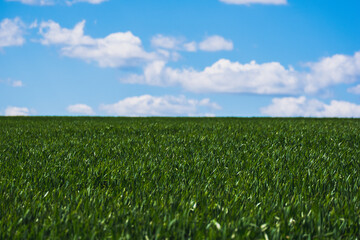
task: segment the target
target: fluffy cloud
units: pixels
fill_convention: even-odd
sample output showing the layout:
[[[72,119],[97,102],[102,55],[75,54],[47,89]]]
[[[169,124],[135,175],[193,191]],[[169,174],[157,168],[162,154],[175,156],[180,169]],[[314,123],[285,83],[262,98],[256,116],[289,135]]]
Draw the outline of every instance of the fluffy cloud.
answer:
[[[23,85],[22,81],[16,80],[12,80],[11,82],[11,86],[14,87],[23,87]]]
[[[207,37],[204,41],[202,41],[199,45],[200,50],[207,51],[220,51],[224,50],[228,51],[233,50],[233,45],[232,41],[224,39],[223,37],[216,35],[214,36]]]
[[[154,36],[151,41],[152,46],[158,48],[172,49],[176,50],[180,48],[179,44],[180,45],[183,44],[183,39],[178,38],[170,36],[166,36],[159,34],[155,36]]]
[[[51,20],[46,22],[41,22],[39,29],[39,33],[41,34],[43,38],[40,42],[44,45],[49,45],[54,44],[74,46],[85,45],[93,45],[97,42],[89,36],[84,35],[85,20],[82,21],[75,25],[73,29],[62,28],[59,24]]]
[[[246,64],[242,64],[238,62],[232,62],[226,59],[221,59],[210,66],[198,71],[191,68],[176,69],[166,66],[165,61],[156,61],[152,62],[146,66],[142,75],[130,75],[122,80],[123,82],[144,84],[162,86],[168,86],[179,85],[188,90],[194,92],[244,93],[267,94],[300,94],[307,93],[312,94],[328,87],[340,84],[347,84],[355,82],[360,76],[360,52],[356,52],[354,56],[338,55],[322,59],[318,62],[306,64],[307,69],[299,72],[291,67],[287,68],[276,62],[272,62],[259,64],[254,61]]]
[[[4,47],[15,46],[19,46],[24,44],[25,40],[23,36],[24,33],[23,28],[24,30],[24,25],[20,18],[10,19],[6,18],[0,22],[0,48]]]
[[[67,110],[69,113],[83,115],[94,115],[95,113],[91,107],[87,105],[83,104],[74,104],[76,105],[71,105],[67,107]]]
[[[360,94],[360,84],[356,86],[348,89],[348,92],[351,93],[356,94]]]
[[[163,86],[180,85],[189,91],[198,92],[211,92],[240,93],[247,92],[261,94],[283,94],[291,92],[295,93],[299,87],[296,76],[296,72],[290,69],[286,69],[280,64],[275,62],[262,64],[258,64],[254,61],[248,64],[242,64],[224,59],[222,59],[201,71],[197,71],[193,69],[175,69],[165,66],[165,62],[159,61],[153,62],[145,68],[143,75],[131,75],[122,81],[130,83],[141,83],[145,84]]]
[[[40,23],[39,32],[42,36],[41,43],[45,45],[49,45],[56,44],[62,46],[61,51],[63,55],[74,58],[78,58],[90,62],[97,62],[100,67],[120,67],[133,66],[152,61],[161,57],[159,53],[151,53],[147,52],[143,49],[141,40],[130,32],[123,32],[113,33],[103,38],[95,39],[89,36],[84,35],[84,31],[85,21],[80,22],[72,29],[62,28],[57,22],[50,21]]]
[[[192,99],[188,99],[183,96],[178,97],[172,96],[167,96],[157,97],[149,95],[144,95],[140,96],[126,98],[116,103],[107,105],[102,105],[100,109],[111,115],[124,116],[212,116],[212,113],[204,112],[200,111],[203,109],[210,111],[216,110],[220,109],[220,106],[212,102],[208,99],[196,100]]]
[[[185,51],[192,52],[196,52],[197,50],[197,43],[194,41],[186,43],[183,44],[183,48]]]
[[[229,4],[245,5],[256,4],[261,4],[278,5],[283,5],[287,4],[287,0],[219,0],[222,2]]]
[[[233,46],[232,42],[220,36],[212,36],[206,39],[202,42],[198,44],[195,42],[186,42],[182,39],[169,36],[159,35],[154,36],[151,41],[153,47],[157,48],[157,52],[148,52],[144,50],[141,40],[130,32],[121,32],[113,33],[103,38],[93,38],[84,34],[85,20],[78,23],[71,29],[61,27],[58,23],[50,20],[39,24],[39,34],[43,37],[39,41],[44,45],[56,45],[60,46],[62,55],[74,58],[78,58],[88,62],[95,62],[101,67],[122,67],[137,66],[145,64],[151,64],[158,61],[176,60],[180,57],[177,51],[184,51],[195,52],[199,46],[200,50],[209,51],[231,50]]]
[[[68,5],[71,5],[75,3],[84,2],[92,4],[99,4],[108,0],[74,0],[70,1],[62,0],[6,0],[8,1],[15,2],[19,2],[23,4],[30,5],[46,6],[58,4],[65,3]]]
[[[342,55],[338,54],[333,56],[321,59],[319,62],[305,64],[310,68],[310,72],[306,73],[303,81],[307,82],[305,91],[311,93],[316,92],[320,89],[333,85],[344,83],[350,83],[355,82],[360,75],[360,52],[356,52],[353,56]]]
[[[43,6],[52,5],[56,2],[53,0],[8,0],[6,1],[13,2],[19,2],[23,4],[30,5],[38,5]]]
[[[67,3],[71,5],[72,4],[77,3],[84,2],[92,4],[99,4],[109,0],[73,0],[71,1],[67,1]]]
[[[269,116],[276,117],[342,117],[344,118],[353,117],[357,118],[360,117],[360,105],[344,101],[331,100],[330,104],[326,104],[318,100],[314,99],[308,99],[303,96],[297,98],[290,97],[282,98],[274,98],[271,105],[261,109],[261,113]]]
[[[5,112],[5,116],[29,116],[30,114],[30,110],[28,108],[22,107],[16,107],[10,106],[6,108]]]
[[[23,87],[23,85],[22,81],[10,79],[10,78],[6,80],[1,80],[0,78],[0,83],[3,83],[10,86],[15,87]]]
[[[190,42],[186,42],[184,38],[179,38],[171,36],[166,36],[159,34],[152,38],[151,43],[153,47],[172,50],[181,51],[195,52],[199,49],[203,51],[216,51],[231,50],[233,49],[233,45],[232,41],[224,39],[223,37],[216,35],[208,37],[204,40],[202,42],[198,43],[194,41]]]

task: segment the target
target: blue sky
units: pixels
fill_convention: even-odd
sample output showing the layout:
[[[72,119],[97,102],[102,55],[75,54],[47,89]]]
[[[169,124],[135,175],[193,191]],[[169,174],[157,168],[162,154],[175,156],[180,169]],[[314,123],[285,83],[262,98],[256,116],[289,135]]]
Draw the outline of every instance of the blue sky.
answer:
[[[0,115],[89,115],[112,116],[297,116],[316,117],[360,117],[360,1],[356,0],[186,0],[161,0],[155,1],[129,0],[0,0]]]

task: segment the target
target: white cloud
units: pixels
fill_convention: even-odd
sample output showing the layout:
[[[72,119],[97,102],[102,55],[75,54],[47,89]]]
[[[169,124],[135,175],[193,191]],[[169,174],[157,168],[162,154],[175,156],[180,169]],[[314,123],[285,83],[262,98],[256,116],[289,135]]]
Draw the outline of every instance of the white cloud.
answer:
[[[208,51],[212,52],[216,51],[233,50],[233,41],[225,39],[221,36],[216,35],[208,37],[199,43],[195,42],[196,41],[186,42],[185,38],[169,36],[159,34],[154,36],[151,40],[152,46],[156,48],[172,50],[181,51],[195,52],[199,49],[203,51]]]
[[[71,5],[75,3],[86,2],[86,3],[95,4],[99,4],[108,0],[73,0],[69,1],[63,0],[7,0],[5,1],[14,2],[19,2],[23,4],[29,5],[48,6],[58,4],[64,4]]]
[[[354,56],[350,56],[338,54],[330,57],[323,58],[318,62],[305,64],[310,68],[309,72],[305,74],[304,79],[306,83],[306,87],[305,91],[311,93],[316,92],[320,89],[333,85],[345,83],[350,83],[355,82],[360,75],[360,52],[355,52]]]
[[[261,109],[261,113],[269,116],[276,117],[335,117],[346,118],[350,117],[359,118],[360,116],[360,105],[344,101],[331,100],[330,104],[326,104],[318,100],[314,99],[310,99],[310,100],[303,96],[296,98],[292,97],[280,98],[275,98],[272,100],[272,104],[268,106]]]
[[[204,41],[200,42],[199,45],[200,50],[207,51],[220,51],[224,50],[228,51],[233,50],[233,42],[229,40],[224,39],[222,36],[215,35],[213,36],[207,37]]]
[[[19,2],[23,4],[30,5],[36,5],[43,6],[52,5],[56,2],[53,0],[8,0],[6,1],[13,2]]]
[[[348,92],[351,93],[356,94],[360,94],[360,84],[356,86],[348,89]]]
[[[18,18],[10,19],[6,18],[0,22],[0,48],[4,47],[15,46],[20,46],[24,44],[25,40],[23,36],[24,32],[23,30],[24,26],[23,22]]]
[[[39,24],[39,33],[42,37],[39,42],[44,45],[57,45],[61,47],[61,54],[69,57],[82,59],[87,62],[96,62],[101,67],[120,67],[137,66],[150,63],[161,60],[166,61],[172,60],[175,61],[181,57],[177,51],[186,51],[193,52],[197,51],[197,42],[187,42],[183,39],[170,36],[166,36],[159,34],[153,37],[151,41],[152,46],[156,48],[156,52],[148,52],[144,50],[141,40],[130,32],[121,32],[113,33],[103,38],[93,38],[84,34],[85,20],[78,23],[71,29],[61,27],[58,23],[50,20]],[[211,51],[230,50],[233,46],[232,42],[225,39],[219,36],[213,36],[200,43],[201,47],[204,51]],[[35,21],[34,25],[38,24]]]
[[[15,87],[22,87],[24,86],[22,81],[10,79],[10,78],[6,80],[1,80],[0,78],[0,83],[3,83],[10,86]]]
[[[193,41],[191,42],[186,42],[184,38],[179,37],[167,36],[160,34],[154,36],[151,40],[151,45],[156,48],[172,50],[193,52],[197,51],[197,43]]]
[[[30,114],[30,110],[28,108],[22,107],[16,107],[10,106],[6,108],[5,112],[5,116],[29,116]]]
[[[96,40],[84,35],[85,20],[82,21],[76,24],[73,29],[62,28],[59,24],[55,22],[50,20],[50,21],[40,23],[39,32],[42,36],[41,43],[45,45],[57,44],[62,45],[71,45],[75,46],[82,45],[92,45],[96,43]]]
[[[37,19],[35,20],[29,25],[29,29],[33,29],[38,27],[38,23]]]
[[[275,62],[262,64],[258,64],[254,61],[248,64],[242,64],[224,59],[222,59],[201,71],[197,71],[193,69],[175,69],[165,66],[165,62],[157,61],[150,64],[145,68],[143,75],[131,75],[122,81],[130,83],[141,83],[151,85],[163,86],[180,85],[186,89],[193,92],[209,92],[240,93],[275,94],[285,94],[290,92],[295,93],[299,87],[299,83],[296,77],[296,72],[290,69],[286,69],[280,64]]]
[[[14,87],[23,87],[23,85],[22,81],[14,80],[11,82],[11,86]]]
[[[183,47],[185,51],[192,52],[196,52],[197,50],[197,43],[194,41],[191,42],[183,44]]]
[[[79,3],[83,2],[93,4],[100,4],[106,1],[109,1],[107,0],[71,0],[73,1],[68,1],[66,2],[70,5],[75,3]]]
[[[257,4],[261,4],[278,5],[285,5],[287,4],[287,0],[219,0],[222,2],[229,4],[244,5]]]
[[[166,62],[162,61],[156,61],[152,62],[146,66],[142,75],[134,74],[122,79],[123,82],[144,84],[160,86],[170,86],[179,85],[188,90],[194,92],[244,93],[267,94],[313,94],[330,86],[353,83],[360,77],[360,52],[356,52],[354,56],[338,55],[322,59],[318,62],[306,64],[307,69],[299,72],[291,67],[286,68],[277,62],[272,62],[259,64],[254,61],[246,64],[242,64],[238,62],[232,62],[226,59],[221,59],[210,66],[200,71],[190,68],[176,69],[166,66]]]
[[[212,111],[220,109],[220,106],[212,102],[208,99],[196,100],[192,99],[188,99],[184,96],[174,97],[176,96],[167,96],[157,97],[149,95],[141,95],[143,96],[129,97],[124,99],[118,102],[113,104],[103,105],[100,106],[100,109],[111,115],[124,116],[213,116]],[[201,112],[202,108],[211,112]]]
[[[159,34],[158,34],[151,39],[151,43],[153,47],[169,49],[176,49],[178,48],[181,43],[182,45],[183,40],[175,37],[170,36],[166,36]]]
[[[67,111],[70,113],[74,114],[87,115],[94,115],[95,113],[91,107],[87,105],[83,104],[74,104],[76,105],[71,105],[67,107]]]
[[[69,57],[82,59],[88,62],[97,62],[100,67],[120,67],[133,66],[152,61],[164,57],[156,53],[147,52],[143,49],[141,40],[130,32],[121,32],[113,33],[103,38],[99,38],[95,39],[89,36],[84,35],[84,31],[85,21],[81,21],[72,29],[62,28],[57,22],[49,21],[40,23],[39,33],[44,37],[40,40],[42,44],[47,45],[56,44],[62,46],[61,51],[62,54]]]

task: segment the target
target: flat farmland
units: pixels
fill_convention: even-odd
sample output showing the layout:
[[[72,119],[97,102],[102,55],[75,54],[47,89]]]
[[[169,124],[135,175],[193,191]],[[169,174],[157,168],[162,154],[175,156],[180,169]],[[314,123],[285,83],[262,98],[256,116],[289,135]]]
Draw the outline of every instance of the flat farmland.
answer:
[[[356,239],[360,234],[360,119],[315,119],[297,118],[293,119],[247,118],[80,118],[68,117],[0,117],[0,239],[326,239]]]

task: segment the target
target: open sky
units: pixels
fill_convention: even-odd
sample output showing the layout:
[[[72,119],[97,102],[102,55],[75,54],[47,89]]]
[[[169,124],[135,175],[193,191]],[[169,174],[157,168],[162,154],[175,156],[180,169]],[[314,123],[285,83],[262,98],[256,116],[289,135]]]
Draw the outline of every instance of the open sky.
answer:
[[[158,0],[154,1],[144,0],[0,0],[0,115],[88,115],[111,116],[296,116],[317,117],[360,117],[360,0]]]

